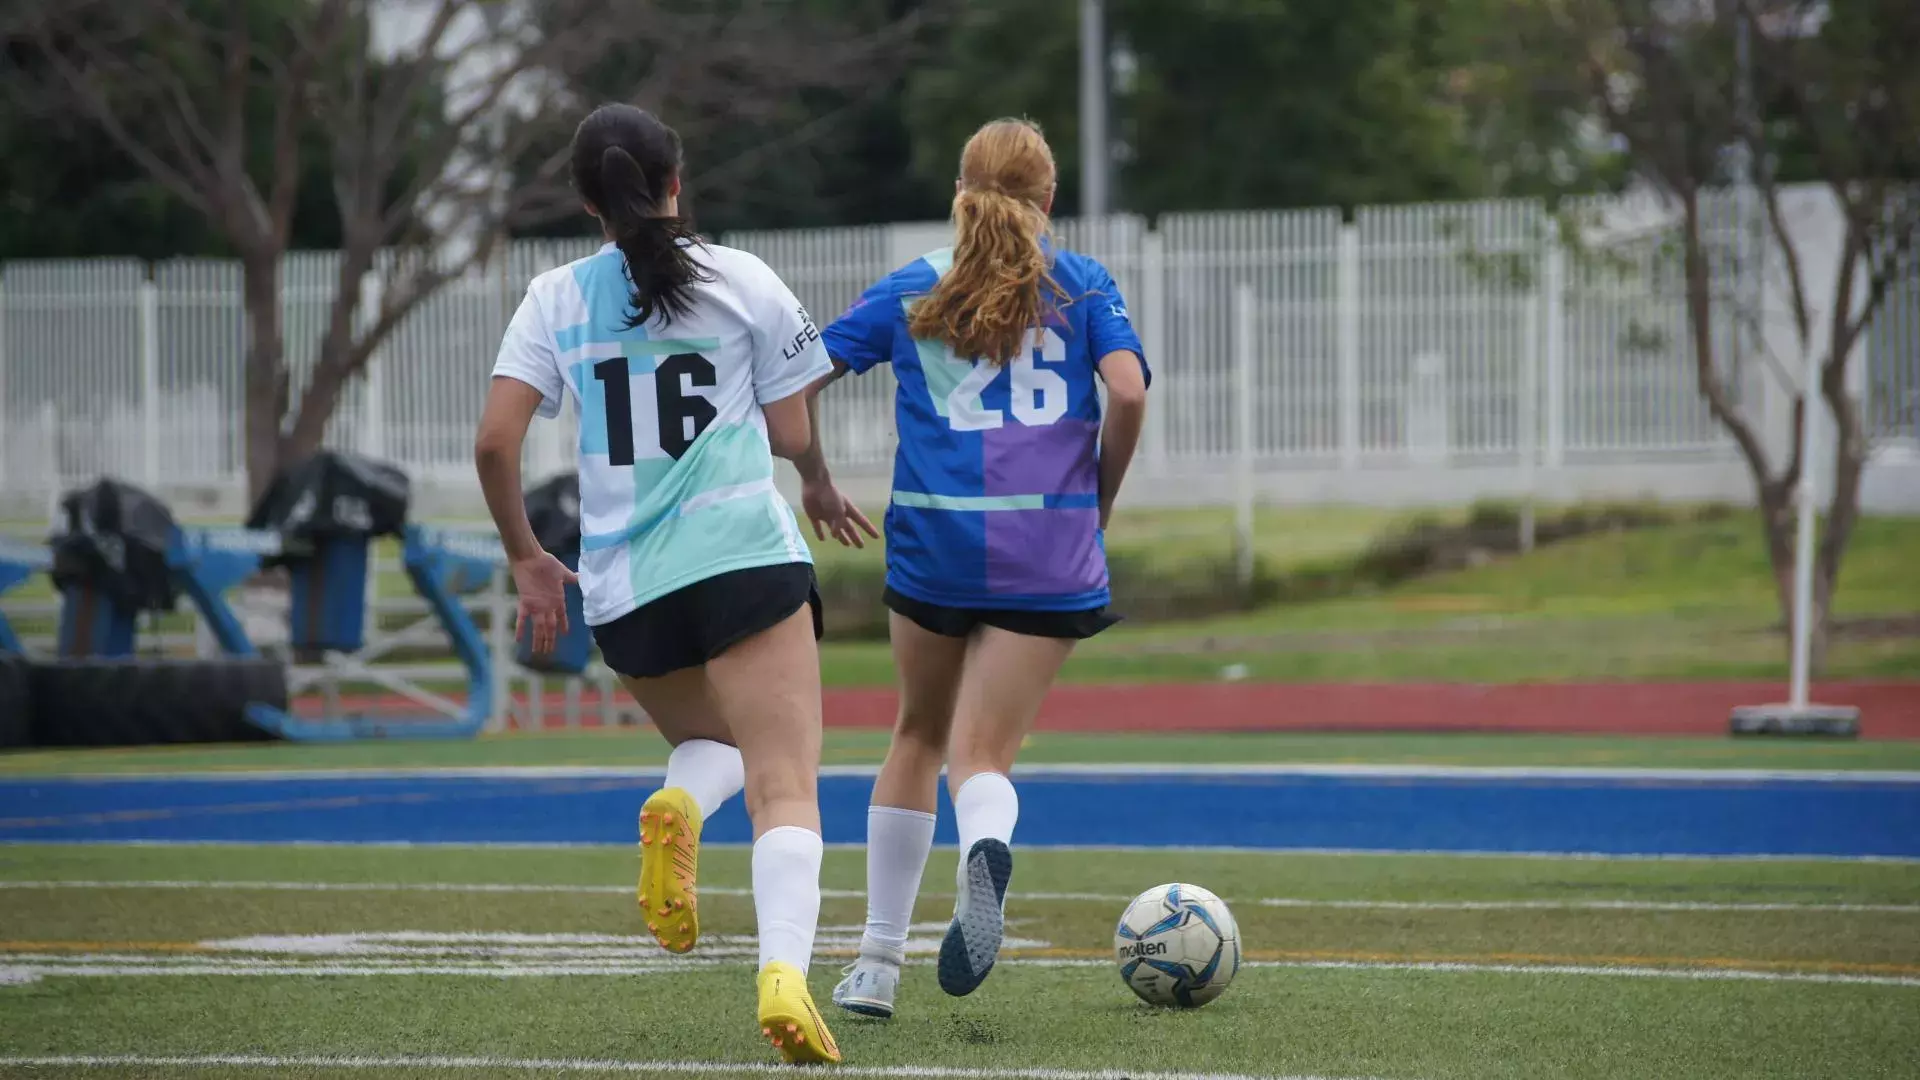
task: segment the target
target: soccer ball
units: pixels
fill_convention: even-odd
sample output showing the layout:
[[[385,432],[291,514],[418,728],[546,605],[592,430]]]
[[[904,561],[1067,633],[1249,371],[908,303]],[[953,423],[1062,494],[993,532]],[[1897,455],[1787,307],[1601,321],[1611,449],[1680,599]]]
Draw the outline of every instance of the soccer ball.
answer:
[[[1207,890],[1190,884],[1172,883],[1152,888],[1132,901],[1121,916],[1115,934],[1115,954],[1123,981],[1144,1001],[1155,1006],[1195,1008],[1214,1000],[1226,990],[1239,969],[1241,950],[1236,921],[1224,902]]]

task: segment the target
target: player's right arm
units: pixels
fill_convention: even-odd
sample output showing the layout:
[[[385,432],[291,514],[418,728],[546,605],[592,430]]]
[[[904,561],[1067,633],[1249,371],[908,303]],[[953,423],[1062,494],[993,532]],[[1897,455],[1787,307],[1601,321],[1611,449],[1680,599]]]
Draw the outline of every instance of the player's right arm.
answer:
[[[518,624],[532,625],[532,649],[537,653],[551,652],[558,635],[567,629],[564,586],[577,580],[564,564],[540,547],[526,515],[522,492],[520,461],[526,433],[535,414],[551,418],[558,413],[564,385],[538,303],[529,292],[505,333],[476,437],[475,464],[482,491],[508,557],[519,599]]]

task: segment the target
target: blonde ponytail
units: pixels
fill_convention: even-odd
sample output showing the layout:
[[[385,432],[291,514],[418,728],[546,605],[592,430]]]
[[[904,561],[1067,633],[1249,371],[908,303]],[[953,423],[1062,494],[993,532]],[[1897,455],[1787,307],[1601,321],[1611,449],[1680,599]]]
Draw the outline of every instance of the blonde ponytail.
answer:
[[[1043,324],[1066,294],[1050,275],[1043,243],[1050,229],[1046,209],[1055,186],[1052,154],[1038,128],[1026,121],[1002,120],[986,125],[970,139],[962,155],[961,179],[952,210],[955,235],[951,268],[910,313],[909,330],[916,339],[943,341],[960,357],[982,357],[999,366],[1011,362],[1025,346],[1029,331]]]

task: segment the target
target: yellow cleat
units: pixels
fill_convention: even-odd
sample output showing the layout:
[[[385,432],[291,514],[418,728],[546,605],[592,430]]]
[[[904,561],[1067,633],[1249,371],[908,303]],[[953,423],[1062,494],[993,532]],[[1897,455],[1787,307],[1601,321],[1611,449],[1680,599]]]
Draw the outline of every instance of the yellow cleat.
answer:
[[[647,799],[639,816],[641,867],[636,898],[649,928],[663,948],[675,953],[689,952],[698,940],[696,880],[700,831],[703,823],[699,807],[684,788],[664,788]]]
[[[842,1059],[837,1045],[814,1004],[804,975],[792,965],[771,961],[758,975],[758,1018],[763,1033],[789,1064],[837,1063]]]

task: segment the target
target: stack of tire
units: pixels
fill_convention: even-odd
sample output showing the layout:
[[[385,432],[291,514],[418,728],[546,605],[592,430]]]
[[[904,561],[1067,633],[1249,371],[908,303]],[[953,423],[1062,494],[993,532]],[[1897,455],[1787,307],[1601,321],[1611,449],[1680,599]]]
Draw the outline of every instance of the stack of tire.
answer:
[[[30,745],[34,711],[32,701],[32,669],[24,658],[0,651],[0,749],[14,748]]]
[[[262,657],[181,660],[125,654],[103,655],[97,644],[105,638],[63,615],[60,657],[43,661],[0,655],[0,746],[90,746],[262,740],[271,736],[247,720],[247,706],[257,702],[284,708],[288,698],[285,668]],[[62,526],[53,539],[53,577],[66,605],[88,604],[87,619],[127,619],[174,608],[180,593],[166,559],[178,529],[165,505],[144,491],[109,479],[62,498]]]

